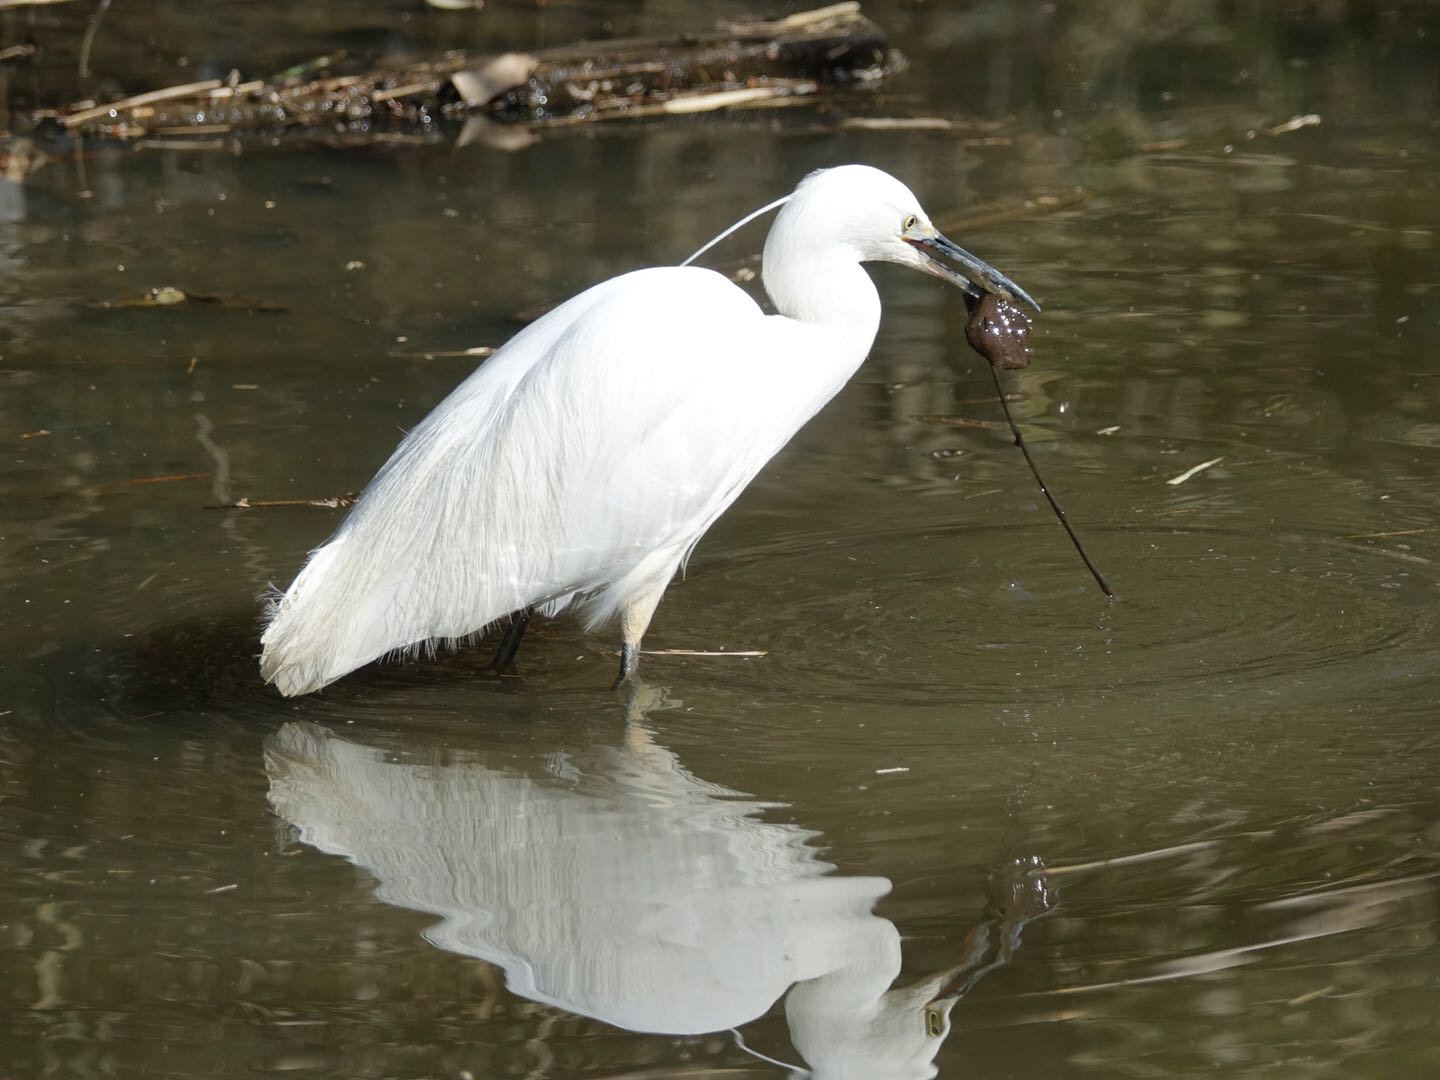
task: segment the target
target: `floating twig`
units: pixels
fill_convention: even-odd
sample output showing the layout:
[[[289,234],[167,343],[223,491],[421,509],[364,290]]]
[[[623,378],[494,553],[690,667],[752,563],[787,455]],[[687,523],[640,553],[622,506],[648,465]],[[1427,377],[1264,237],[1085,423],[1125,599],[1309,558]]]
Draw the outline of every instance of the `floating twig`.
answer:
[[[767,650],[730,651],[726,650],[714,651],[678,649],[662,649],[658,650],[641,650],[641,655],[659,655],[705,657],[763,657],[769,654]]]
[[[1274,126],[1268,129],[1268,135],[1275,136],[1291,132],[1310,126],[1320,125],[1322,121],[1320,114],[1311,114],[1297,115],[1284,122]]]
[[[1176,486],[1184,483],[1196,475],[1222,462],[1224,458],[1218,457],[1201,463],[1165,481],[1167,485]]]
[[[123,487],[130,487],[170,483],[209,478],[213,475],[210,471],[199,472],[168,474],[159,476],[134,478],[124,482]]]
[[[915,116],[917,117],[848,117],[840,123],[841,130],[886,131],[951,131],[960,126],[954,121],[939,117]]]
[[[418,359],[428,360],[458,358],[482,359],[490,356],[497,350],[493,347],[487,346],[476,346],[471,348],[456,350],[436,350],[416,352],[390,351],[387,355],[397,358]]]
[[[326,498],[257,500],[243,497],[232,502],[206,505],[203,509],[213,510],[311,507],[333,509],[348,508],[358,500],[359,492]]]
[[[150,288],[142,294],[115,298],[110,300],[93,302],[90,307],[109,310],[122,309],[149,309],[175,307],[181,305],[204,306],[239,311],[263,313],[286,313],[289,309],[282,305],[267,301],[226,294],[199,293],[168,285]]]
[[[1336,538],[1341,540],[1356,539],[1375,539],[1399,536],[1417,535],[1433,531],[1432,527],[1410,529],[1342,535]]]

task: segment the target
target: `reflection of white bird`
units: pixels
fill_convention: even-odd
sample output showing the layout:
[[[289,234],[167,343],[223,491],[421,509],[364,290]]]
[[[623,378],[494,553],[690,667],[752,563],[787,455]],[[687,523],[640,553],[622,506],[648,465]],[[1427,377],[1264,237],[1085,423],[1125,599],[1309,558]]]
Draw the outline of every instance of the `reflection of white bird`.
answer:
[[[745,293],[714,272],[687,266],[632,272],[594,286],[527,327],[462,384],[405,438],[333,537],[315,551],[271,613],[262,641],[261,674],[287,695],[308,693],[385,654],[459,641],[513,614],[510,655],[532,609],[551,615],[577,604],[589,627],[619,616],[622,636],[621,677],[633,669],[642,637],[667,585],[700,538],[764,465],[848,380],[869,351],[880,321],[880,298],[860,263],[879,260],[909,265],[978,293],[979,286],[1029,299],[1017,285],[941,236],[907,187],[878,169],[851,165],[813,173],[788,198],[764,245],[763,283],[779,314],[767,317]],[[939,260],[954,259],[963,274]]]
[[[548,776],[515,775],[471,761],[422,765],[399,762],[307,723],[287,723],[266,744],[273,807],[296,826],[305,843],[347,858],[375,874],[383,901],[441,916],[425,937],[441,948],[501,965],[512,992],[627,1029],[664,1034],[692,1034],[733,1028],[764,1014],[787,989],[786,1014],[794,1043],[819,1076],[833,1080],[917,1080],[934,1075],[933,1058],[948,1031],[949,1000],[927,1009],[944,976],[904,989],[890,989],[902,965],[899,934],[870,909],[890,887],[884,878],[838,876],[814,854],[812,832],[760,819],[761,804],[694,777],[636,725],[626,747],[570,759]]]

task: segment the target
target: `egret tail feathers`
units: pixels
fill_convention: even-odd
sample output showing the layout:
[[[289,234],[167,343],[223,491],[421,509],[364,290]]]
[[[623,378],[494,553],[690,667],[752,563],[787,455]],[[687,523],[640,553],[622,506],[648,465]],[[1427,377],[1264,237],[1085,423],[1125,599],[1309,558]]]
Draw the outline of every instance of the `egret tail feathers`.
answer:
[[[334,592],[335,567],[342,557],[343,541],[333,541],[315,550],[286,592],[268,597],[260,663],[262,677],[287,697],[313,692],[366,662],[366,658],[355,658],[349,639],[353,636],[353,621],[327,597]]]
[[[465,610],[438,621],[407,617],[407,612],[431,610],[435,601],[410,571],[392,579],[376,579],[371,566],[358,562],[348,538],[342,534],[314,551],[287,591],[274,591],[268,598],[260,662],[261,676],[287,697],[312,693],[370,662],[391,656],[433,655],[440,647],[461,645],[484,633],[505,616],[529,604],[508,591],[461,605]],[[575,598],[571,592],[538,603],[535,608],[546,616],[561,613]]]
[[[340,536],[314,551],[286,593],[271,601],[265,629],[261,637],[262,651],[260,664],[262,677],[286,696],[298,696],[315,691],[368,663],[395,652],[412,651],[434,643],[398,627],[393,616],[410,584],[406,581],[395,582],[384,588],[368,590],[363,602],[356,603],[356,574],[346,540]]]

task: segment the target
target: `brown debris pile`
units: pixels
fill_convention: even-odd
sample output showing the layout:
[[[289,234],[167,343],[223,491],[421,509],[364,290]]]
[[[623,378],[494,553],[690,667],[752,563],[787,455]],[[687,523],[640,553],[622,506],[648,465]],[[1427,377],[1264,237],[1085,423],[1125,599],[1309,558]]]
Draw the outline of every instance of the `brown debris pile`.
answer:
[[[458,51],[424,62],[396,63],[360,74],[324,76],[324,65],[273,81],[232,77],[161,88],[110,103],[81,102],[51,115],[76,135],[122,139],[300,128],[367,130],[377,127],[422,127],[448,115],[476,115],[502,122],[547,124],[772,104],[834,87],[872,84],[900,69],[904,60],[890,47],[882,29],[859,13],[859,3],[843,3],[774,20],[724,23],[707,32],[667,39],[651,38],[575,44],[523,53],[472,56]]]

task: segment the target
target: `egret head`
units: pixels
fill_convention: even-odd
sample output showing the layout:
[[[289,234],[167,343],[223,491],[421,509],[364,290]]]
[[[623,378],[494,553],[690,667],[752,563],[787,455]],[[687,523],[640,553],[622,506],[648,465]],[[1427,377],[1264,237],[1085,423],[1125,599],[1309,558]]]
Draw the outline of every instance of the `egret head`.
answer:
[[[986,290],[1039,307],[1029,294],[1002,273],[961,248],[938,231],[914,194],[903,183],[881,170],[865,165],[847,165],[814,172],[802,181],[781,212],[771,236],[794,243],[801,238],[844,246],[858,261],[884,261],[902,264],[951,282],[977,298]]]

